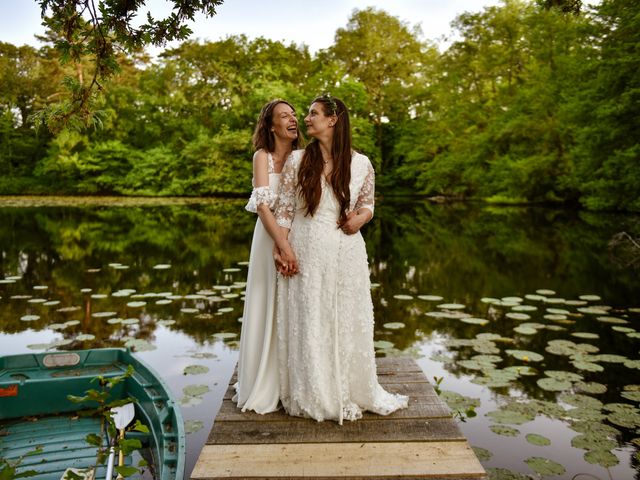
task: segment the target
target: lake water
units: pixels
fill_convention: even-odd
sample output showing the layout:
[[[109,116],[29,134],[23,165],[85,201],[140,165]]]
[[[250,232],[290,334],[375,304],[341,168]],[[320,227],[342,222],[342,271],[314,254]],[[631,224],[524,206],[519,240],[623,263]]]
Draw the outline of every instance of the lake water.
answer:
[[[432,383],[436,381],[453,410],[463,412],[459,425],[487,469],[494,469],[493,478],[520,478],[517,474],[563,479],[639,479],[640,457],[640,252],[618,232],[640,237],[640,218],[631,215],[601,214],[537,207],[493,207],[464,204],[434,204],[418,200],[382,200],[364,233],[369,254],[376,316],[376,345],[380,355],[413,355]],[[0,198],[0,353],[7,354],[128,345],[163,376],[181,403],[188,430],[187,477],[208,434],[237,359],[244,286],[255,216],[243,210],[244,200],[97,199],[13,198]],[[463,414],[473,404],[476,416]],[[206,367],[190,373],[190,366]]]

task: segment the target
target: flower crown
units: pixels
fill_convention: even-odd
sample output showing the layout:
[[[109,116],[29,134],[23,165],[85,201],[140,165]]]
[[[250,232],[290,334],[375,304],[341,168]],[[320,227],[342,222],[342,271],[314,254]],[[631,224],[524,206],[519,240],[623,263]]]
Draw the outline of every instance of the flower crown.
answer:
[[[338,113],[338,108],[337,104],[335,100],[331,95],[330,93],[325,93],[320,97],[328,106],[330,111],[328,112],[331,116]]]

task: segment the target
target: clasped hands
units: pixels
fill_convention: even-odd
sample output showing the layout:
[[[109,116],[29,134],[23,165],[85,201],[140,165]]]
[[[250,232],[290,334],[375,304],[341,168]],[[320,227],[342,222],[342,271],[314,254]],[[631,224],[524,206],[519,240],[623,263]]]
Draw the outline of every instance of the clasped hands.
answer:
[[[363,213],[359,213],[355,211],[350,211],[347,215],[345,220],[341,222],[339,219],[337,222],[338,228],[340,228],[345,234],[350,235],[357,233],[362,227],[370,218],[367,213]],[[365,212],[369,211],[365,209],[360,209],[365,211]]]
[[[291,277],[298,273],[299,269],[296,256],[290,246],[281,249],[276,245],[274,244],[273,255],[277,272],[286,277]]]

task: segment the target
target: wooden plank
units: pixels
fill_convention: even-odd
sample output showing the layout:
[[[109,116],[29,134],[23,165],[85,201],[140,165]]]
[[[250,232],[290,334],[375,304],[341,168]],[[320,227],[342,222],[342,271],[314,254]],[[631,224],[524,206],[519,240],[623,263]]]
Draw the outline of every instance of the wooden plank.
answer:
[[[191,476],[192,480],[205,480],[217,478],[237,479],[242,478],[383,478],[397,477],[430,478],[445,478],[478,479],[485,478],[485,472],[466,441],[425,443],[417,442],[328,444],[318,443],[275,445],[252,444],[244,445],[205,445]]]
[[[430,397],[437,400],[439,398],[431,385],[425,381],[425,382],[398,383],[394,384],[392,383],[384,384],[384,388],[389,392],[407,395],[411,398],[424,397]],[[236,391],[230,385],[224,396],[224,400],[231,400]]]
[[[307,419],[303,422],[296,420],[285,422],[214,422],[206,444],[259,444],[337,442],[363,442],[434,441],[456,441],[465,439],[456,423],[451,419],[398,419],[379,417],[380,421],[364,421],[346,422],[341,426],[333,421],[318,422]]]
[[[408,408],[397,411],[389,416],[391,418],[447,418],[451,417],[451,410],[437,397],[422,397],[410,396],[409,401]],[[218,422],[230,421],[228,422],[247,421],[263,422],[266,421],[290,421],[294,418],[285,413],[283,409],[269,414],[258,414],[250,411],[242,412],[233,401],[225,400],[222,404],[215,421]],[[365,412],[361,421],[379,420],[380,416],[376,414]],[[299,421],[306,421],[308,420],[298,417]]]

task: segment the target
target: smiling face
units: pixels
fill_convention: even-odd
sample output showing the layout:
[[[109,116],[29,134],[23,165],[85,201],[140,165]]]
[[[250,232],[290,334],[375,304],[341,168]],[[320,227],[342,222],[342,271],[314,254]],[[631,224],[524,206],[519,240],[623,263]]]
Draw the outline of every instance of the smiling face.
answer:
[[[313,137],[318,138],[332,134],[336,120],[336,116],[334,115],[327,116],[325,112],[325,108],[323,104],[319,102],[315,102],[310,106],[308,115],[306,116],[304,120],[307,130],[308,135]]]
[[[298,123],[295,111],[287,103],[280,103],[274,107],[272,115],[272,125],[271,130],[276,137],[285,140],[292,141],[296,139],[298,135]]]

